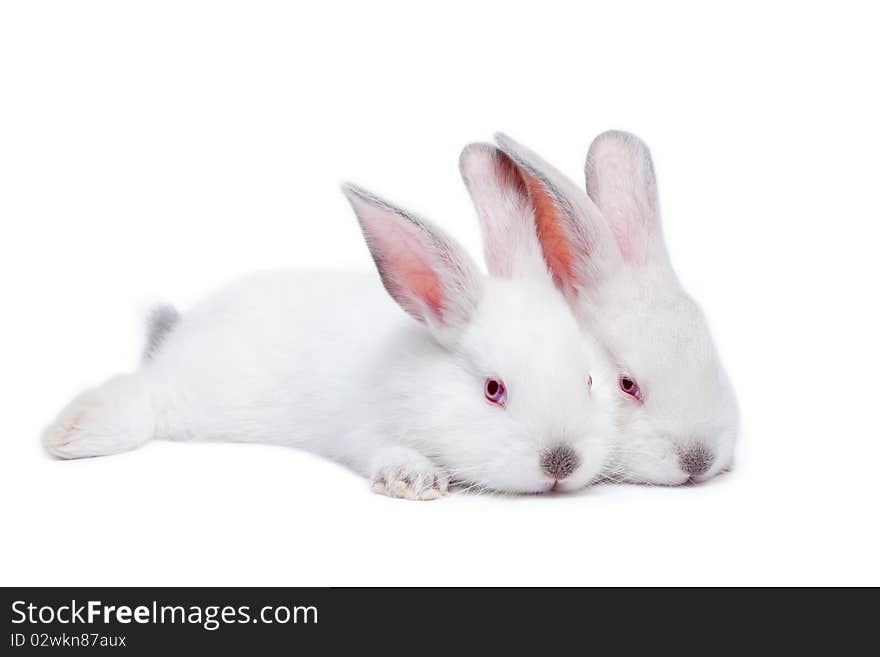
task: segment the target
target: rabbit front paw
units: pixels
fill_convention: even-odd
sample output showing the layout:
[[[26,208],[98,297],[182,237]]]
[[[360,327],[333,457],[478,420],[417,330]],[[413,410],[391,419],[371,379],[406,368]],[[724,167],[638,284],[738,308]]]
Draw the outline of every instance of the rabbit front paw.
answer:
[[[413,500],[432,500],[445,496],[448,491],[449,480],[445,472],[436,466],[427,458],[414,450],[407,448],[388,448],[375,458],[372,479],[372,491],[392,497]]]

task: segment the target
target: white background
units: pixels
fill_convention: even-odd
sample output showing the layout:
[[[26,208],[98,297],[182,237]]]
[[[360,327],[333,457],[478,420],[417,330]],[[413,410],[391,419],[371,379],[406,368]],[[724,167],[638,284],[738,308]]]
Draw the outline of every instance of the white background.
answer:
[[[867,3],[737,3],[724,10],[707,3],[509,2],[378,3],[5,2],[0,9],[0,217],[2,417],[0,583],[8,585],[651,584],[880,584],[877,508],[878,235],[880,172],[877,17]],[[477,254],[478,226],[456,167],[461,147],[503,129],[579,180],[589,140],[608,127],[636,131],[651,145],[658,171],[667,238],[680,276],[706,309],[740,397],[744,423],[735,471],[703,486],[680,488],[602,486],[569,496],[493,497],[459,494],[429,504],[392,500],[369,493],[367,482],[336,465],[298,451],[260,446],[156,443],[127,455],[76,462],[50,461],[38,446],[39,431],[78,390],[135,365],[141,345],[143,312],[157,299],[185,305],[242,272],[281,266],[370,268],[370,259],[337,185],[349,178],[441,222]]]

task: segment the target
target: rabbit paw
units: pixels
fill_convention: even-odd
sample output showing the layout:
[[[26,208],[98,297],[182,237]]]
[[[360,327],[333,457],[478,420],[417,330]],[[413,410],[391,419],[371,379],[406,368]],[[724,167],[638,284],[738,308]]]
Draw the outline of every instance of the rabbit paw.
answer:
[[[42,436],[43,445],[50,454],[60,459],[72,459],[105,455],[133,449],[150,438],[152,431],[152,417],[149,407],[137,385],[133,385],[129,377],[121,376],[112,379],[100,387],[87,390],[76,397],[44,432]]]
[[[376,459],[372,477],[372,491],[392,497],[413,500],[432,500],[445,496],[448,491],[448,476],[423,455],[407,448],[388,448]]]

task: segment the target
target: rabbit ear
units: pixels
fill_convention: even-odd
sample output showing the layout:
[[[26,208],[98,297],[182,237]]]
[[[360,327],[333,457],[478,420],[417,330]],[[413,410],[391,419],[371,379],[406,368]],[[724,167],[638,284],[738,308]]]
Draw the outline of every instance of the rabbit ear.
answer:
[[[621,131],[609,131],[597,136],[590,147],[585,167],[587,193],[600,209],[610,226],[624,260],[632,264],[639,264],[666,253],[662,238],[655,176],[649,149],[637,136]]]
[[[459,161],[461,174],[477,211],[482,231],[486,264],[491,275],[503,278],[532,275],[546,275],[546,268],[536,234],[532,207],[526,183],[517,165],[499,149],[490,144],[477,143],[469,145],[463,150]]]
[[[441,231],[427,222],[351,184],[346,184],[342,188],[356,214],[366,241],[386,290],[402,308],[416,319],[426,324],[441,342],[447,342],[455,332],[467,323],[479,302],[482,291],[482,278],[474,263],[463,249]]]
[[[580,291],[595,286],[615,264],[619,257],[614,246],[613,238],[600,212],[589,198],[558,170],[531,151],[504,134],[494,136],[503,152],[516,164],[529,196],[538,239],[546,264],[557,286],[571,301]]]

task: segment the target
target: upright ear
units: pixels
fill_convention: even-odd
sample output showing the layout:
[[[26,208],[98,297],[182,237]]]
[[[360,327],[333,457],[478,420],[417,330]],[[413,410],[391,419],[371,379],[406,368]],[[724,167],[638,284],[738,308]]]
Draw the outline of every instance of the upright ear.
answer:
[[[650,152],[646,145],[635,135],[620,131],[609,131],[597,136],[590,147],[585,167],[587,193],[599,208],[609,224],[624,260],[632,264],[643,263],[665,254],[661,230],[656,181]]]
[[[532,275],[546,275],[546,268],[536,234],[532,207],[526,183],[517,165],[499,149],[490,144],[474,143],[464,148],[459,161],[461,175],[476,208],[482,231],[485,260],[490,274],[497,277],[508,278]]]
[[[479,302],[482,292],[482,277],[472,260],[460,246],[438,229],[427,222],[351,184],[345,184],[343,190],[354,210],[384,286],[395,301],[409,314],[427,326],[441,343],[446,344],[467,324]]]
[[[504,134],[496,134],[496,140],[503,152],[516,166],[527,192],[534,215],[535,228],[545,262],[557,286],[572,301],[580,292],[596,285],[614,268],[619,258],[611,233],[600,212],[593,202],[573,183],[555,168],[531,151]]]

